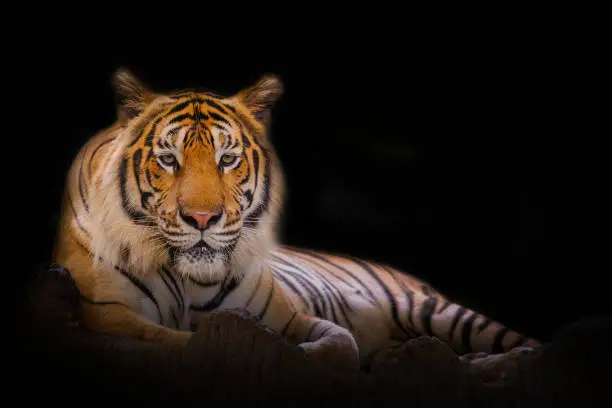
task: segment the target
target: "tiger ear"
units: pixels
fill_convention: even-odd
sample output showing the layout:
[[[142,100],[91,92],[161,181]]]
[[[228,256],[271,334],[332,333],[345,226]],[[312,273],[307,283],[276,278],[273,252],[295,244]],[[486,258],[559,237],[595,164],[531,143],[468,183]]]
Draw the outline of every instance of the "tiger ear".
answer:
[[[125,68],[119,68],[114,74],[112,82],[118,102],[118,118],[121,123],[125,123],[140,114],[146,106],[153,98],[153,94],[146,85],[145,85],[133,74]]]
[[[271,108],[283,93],[283,84],[279,77],[271,74],[266,74],[254,84],[238,93],[237,96],[240,102],[249,109],[254,118],[262,124],[267,125],[269,121],[270,113]]]

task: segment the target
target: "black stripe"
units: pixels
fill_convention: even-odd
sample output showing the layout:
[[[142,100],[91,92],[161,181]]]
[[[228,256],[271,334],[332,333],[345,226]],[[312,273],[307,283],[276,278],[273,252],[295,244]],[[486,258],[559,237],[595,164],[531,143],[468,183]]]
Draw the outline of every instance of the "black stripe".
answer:
[[[342,306],[342,301],[344,301],[344,303],[348,305],[343,296],[341,292],[322,274],[316,274],[320,281],[329,291],[321,291],[322,294],[328,302],[331,310],[332,315],[331,317],[333,322],[340,324],[336,311],[336,304],[337,302],[340,309],[343,314],[346,321],[352,328],[352,324],[348,318],[347,314]],[[307,277],[311,276],[310,272],[301,267],[299,264],[293,263],[292,266],[300,271]],[[343,298],[341,302],[339,298]]]
[[[178,329],[179,327],[179,322],[174,310],[171,307],[170,309],[171,316],[173,319],[175,324],[175,328]]]
[[[509,349],[512,349],[518,347],[524,343],[526,339],[526,337],[522,335],[519,334],[517,340],[511,345]]]
[[[169,236],[174,237],[178,237],[189,236],[192,235],[188,233],[176,232],[165,229],[163,229],[163,232]]]
[[[91,237],[91,235],[88,230],[86,230],[83,226],[80,221],[79,216],[75,208],[74,207],[72,198],[68,195],[68,199],[72,210],[74,214],[75,220],[79,229],[83,232],[89,237]]]
[[[244,198],[245,198],[247,203],[245,207],[244,208],[246,209],[250,208],[251,205],[253,201],[253,192],[252,194],[251,190],[245,190],[243,193]]]
[[[171,282],[180,298],[181,302],[180,306],[181,310],[184,310],[185,306],[184,302],[184,298],[177,282],[172,275],[166,268],[162,266],[162,269]]]
[[[310,303],[298,289],[289,279],[282,275],[282,273],[275,273],[274,275],[276,279],[277,279],[283,282],[300,298],[301,302],[307,306],[310,304]]]
[[[260,217],[263,213],[268,208],[270,195],[270,181],[271,177],[270,170],[270,163],[266,154],[263,152],[265,163],[265,173],[263,176],[263,191],[261,200],[259,205],[247,216],[245,221],[249,221],[253,225],[257,225]],[[258,169],[255,174],[256,179],[255,184],[255,191],[257,191],[258,186],[257,179],[258,173]]]
[[[495,337],[493,343],[492,349],[492,353],[500,353],[504,352],[503,340],[505,336],[509,331],[509,329],[505,327],[501,327],[503,328],[500,328]]]
[[[310,341],[310,338],[315,329],[321,322],[323,321],[319,320],[313,324],[310,329],[306,336],[305,340],[308,341]]]
[[[318,338],[324,338],[329,331],[333,329],[333,327],[332,326],[328,326],[327,328],[323,330],[324,331],[320,333],[320,337]]]
[[[425,333],[429,336],[434,336],[431,323],[431,319],[432,315],[435,311],[437,303],[437,298],[427,298],[421,307],[421,322]]]
[[[216,150],[214,137],[213,136],[212,132],[208,129],[204,129],[200,131],[199,130],[198,134],[203,144],[207,144],[205,142],[207,141],[210,146],[214,149]]]
[[[254,190],[256,191],[258,187],[259,175],[260,171],[259,164],[260,159],[257,150],[253,150],[252,153],[253,168],[254,170],[253,175],[254,173]],[[250,208],[251,203],[248,204],[250,205],[246,208]]]
[[[241,236],[235,236],[237,237],[226,239],[216,239],[217,242],[225,244],[234,245],[239,241],[240,237]]]
[[[137,221],[142,220],[145,216],[143,213],[134,209],[129,202],[127,191],[127,163],[128,159],[123,159],[123,160],[120,166],[120,170],[119,174],[120,180],[120,190],[122,203],[122,207],[126,213],[132,220]]]
[[[247,148],[251,147],[251,143],[248,139],[244,132],[241,132],[241,137],[244,147]]]
[[[449,339],[452,341],[454,334],[454,332],[459,321],[462,317],[467,311],[468,310],[461,306],[458,307],[460,308],[456,311],[451,324],[448,334]]]
[[[204,99],[203,102],[208,105],[218,110],[224,114],[229,115],[229,112],[222,106],[218,104],[214,101],[210,99]]]
[[[153,302],[156,307],[158,314],[160,324],[163,324],[163,317],[159,305],[157,301],[150,290],[145,284],[135,277],[116,265],[114,265],[114,269],[118,271],[129,280],[138,288]],[[90,301],[93,304],[118,304],[130,309],[128,306],[119,302],[101,302],[97,303]],[[94,257],[90,250],[77,241],[77,244],[91,256]],[[97,258],[102,261],[104,260],[100,257]]]
[[[99,144],[90,155],[88,166],[89,166],[89,173],[91,177],[92,171],[92,163],[96,154],[97,154],[99,149],[108,143],[114,141],[116,137],[112,137],[112,138],[106,140]]]
[[[239,281],[234,277],[232,277],[224,282],[221,288],[214,298],[209,301],[203,305],[191,305],[190,308],[196,311],[210,311],[215,309],[220,306],[225,299],[238,285]]]
[[[149,192],[142,192],[141,195],[141,204],[143,208],[147,208],[148,206],[148,201],[152,196],[153,194]]]
[[[281,331],[281,336],[285,336],[290,325],[294,319],[297,315],[297,310],[292,316],[288,322],[286,324]]]
[[[290,270],[285,270],[282,272],[286,273],[295,279],[308,293],[310,298],[313,305],[314,311],[315,316],[321,318],[327,318],[327,306],[323,297],[321,293],[316,286],[303,277]]]
[[[121,302],[117,301],[94,301],[81,294],[80,299],[89,304],[101,306],[110,305],[119,305],[125,307],[129,309],[129,307],[125,304]]]
[[[149,123],[145,122],[142,122],[142,123],[139,127],[138,131],[133,133],[136,133],[137,135],[130,143],[128,146],[128,148],[130,148],[134,146],[137,142],[141,140],[144,134],[146,126]]]
[[[92,259],[94,256],[90,250],[82,243],[77,239],[75,239],[76,242],[79,247],[88,254]],[[99,256],[98,259],[102,260],[101,256],[100,258]]]
[[[149,288],[141,281],[137,278],[121,268],[115,265],[114,268],[118,271],[124,276],[128,279],[144,294],[153,302],[157,310],[160,324],[164,324],[163,316],[158,302]]]
[[[224,236],[228,236],[233,235],[239,233],[240,233],[241,229],[240,228],[232,230],[220,232],[213,234],[215,235]]]
[[[79,195],[87,213],[89,213],[89,206],[86,199],[83,186],[84,180],[83,168],[85,160],[86,154],[86,150],[82,155],[81,159],[81,163],[79,169],[78,178]]]
[[[151,174],[149,168],[146,168],[145,171],[146,180],[151,189],[156,192],[159,193],[161,190],[155,187],[152,182],[151,178]]]
[[[172,138],[173,138],[178,134],[179,130],[186,126],[184,125],[179,125],[167,131],[166,132],[166,137],[170,140],[164,140],[164,142],[166,145],[167,146],[172,142]]]
[[[476,313],[472,312],[472,314],[464,323],[462,328],[461,341],[465,352],[468,353],[472,351],[471,338],[473,327],[474,322],[477,317]]]
[[[227,127],[221,125],[217,123],[214,123],[213,126],[217,128],[226,132],[230,132],[230,130],[226,128]]]
[[[151,194],[146,192],[146,196],[141,187],[140,178],[140,165],[142,158],[142,150],[138,148],[134,153],[132,158],[133,170],[137,188],[140,194],[141,200],[141,206],[146,209],[146,200]]]
[[[167,117],[184,109],[188,107],[192,102],[192,100],[188,100],[177,104],[168,111],[165,116]]]
[[[268,297],[264,306],[258,315],[257,318],[259,320],[263,319],[268,309],[272,299],[274,293],[275,287],[274,283],[273,285],[272,283],[269,293]]]
[[[440,313],[444,312],[451,303],[449,301],[445,300],[443,306],[440,308],[439,313]]]
[[[152,141],[154,136],[154,132],[156,128],[159,123],[163,118],[163,116],[159,116],[154,122],[151,126],[151,128],[148,133],[145,139],[145,146],[150,147],[152,147]]]
[[[196,118],[192,115],[188,113],[186,113],[178,115],[170,120],[169,119],[168,125],[172,125],[172,124],[183,121],[183,120],[190,119],[195,121]]]
[[[215,120],[225,123],[231,126],[231,123],[226,119],[220,115],[214,112],[208,112],[210,117]]]
[[[193,108],[194,114],[194,120],[197,122],[201,121],[200,120],[200,106],[198,98],[193,99],[192,97]]]
[[[158,268],[158,272],[163,282],[167,288],[167,289],[171,294],[175,300],[176,304],[179,309],[181,308],[181,302],[177,293],[175,293],[174,289],[170,284],[162,271],[162,268]]]
[[[414,295],[413,291],[408,288],[405,288],[404,292],[408,301],[408,308],[407,312],[408,322],[410,328],[414,329],[415,327],[413,316],[414,311],[415,313],[414,302]]]
[[[245,309],[248,309],[248,307],[256,295],[261,285],[261,284],[263,277],[263,273],[260,273],[256,286],[253,291],[247,302],[245,304]]]
[[[230,145],[230,144],[232,141],[231,137],[227,136],[225,138],[224,136],[224,141],[222,147],[224,150],[228,150],[228,148]],[[223,130],[225,129],[223,127],[218,125],[219,124],[214,124],[214,126]]]
[[[412,316],[410,313],[413,304],[412,299],[412,293],[402,281],[385,265],[380,265],[380,267],[388,273],[394,281],[402,290],[408,301],[408,315],[410,324],[412,324]],[[406,329],[401,323],[398,315],[396,322],[396,324],[401,330],[405,335],[410,336],[410,335]]]
[[[236,219],[229,221],[231,222],[226,223],[225,226],[226,228],[234,225],[240,222],[240,218],[234,218]]]
[[[338,264],[336,264],[330,260],[324,257],[309,250],[301,248],[295,248],[291,248],[292,251],[305,253],[343,271],[358,283],[368,294],[372,300],[375,300],[376,298],[373,293],[368,286],[363,283],[359,278],[350,271],[344,267]],[[349,286],[354,287],[345,281]]]
[[[304,261],[312,263],[328,272],[341,282],[352,288],[355,288],[351,283],[335,273],[330,269],[322,265],[316,260],[323,260],[321,256],[317,254],[306,251],[294,253],[290,252],[290,256],[296,257],[304,260]],[[308,257],[313,258],[315,259],[308,259]],[[327,260],[328,263],[331,263],[331,261]]]
[[[370,266],[365,262],[361,260],[347,256],[346,258],[358,265],[368,273],[379,285],[383,290],[391,306],[392,314],[394,320],[396,324],[401,325],[401,323],[399,320],[397,305],[396,299],[389,289],[382,280],[378,274],[374,272]]]
[[[324,278],[323,278],[322,282],[330,289],[330,292],[325,294],[330,298],[330,303],[332,307],[332,317],[334,322],[341,325],[341,323],[336,314],[336,307],[338,307],[344,319],[351,330],[354,328],[352,323],[348,317],[345,307],[351,309],[350,306],[344,297],[342,293]]]
[[[292,270],[295,266],[280,258],[276,257],[278,260],[277,262],[284,264],[287,268],[282,268],[278,273],[285,273],[294,278],[308,293],[314,308],[314,312],[317,317],[327,318],[327,308],[322,294],[316,286],[310,281],[310,278],[307,274],[306,279],[299,274]],[[322,302],[320,306],[318,301]],[[320,310],[322,306],[323,310]]]
[[[325,276],[322,274],[316,274],[325,287],[330,291],[328,292],[323,292],[324,294],[329,300],[332,310],[332,317],[334,322],[340,324],[340,322],[336,314],[335,307],[338,306],[351,331],[354,327],[348,316],[346,309],[353,310],[341,291]],[[309,275],[308,272],[296,264],[295,267],[303,271],[304,275]],[[332,273],[335,278],[337,276]]]
[[[492,323],[492,319],[488,318],[484,318],[486,319],[480,323],[477,328],[478,329],[478,333],[480,333],[484,330]]]

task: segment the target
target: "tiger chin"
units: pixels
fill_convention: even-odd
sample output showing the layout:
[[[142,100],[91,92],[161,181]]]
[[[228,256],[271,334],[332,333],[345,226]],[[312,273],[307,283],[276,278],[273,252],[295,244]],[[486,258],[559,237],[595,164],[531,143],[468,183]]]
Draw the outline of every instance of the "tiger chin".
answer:
[[[268,74],[254,84],[228,97],[192,90],[158,94],[126,70],[120,68],[113,80],[119,101],[116,123],[94,135],[78,153],[68,173],[53,261],[68,270],[80,291],[83,325],[90,330],[159,343],[185,345],[198,328],[204,314],[220,309],[241,309],[256,317],[265,327],[274,330],[313,359],[338,363],[337,369],[354,371],[378,349],[421,335],[436,336],[459,353],[482,352],[503,352],[519,347],[535,347],[540,343],[509,329],[494,320],[450,300],[423,281],[407,273],[382,264],[339,255],[279,245],[277,235],[285,188],[281,165],[268,136],[272,108],[284,90],[279,78]]]

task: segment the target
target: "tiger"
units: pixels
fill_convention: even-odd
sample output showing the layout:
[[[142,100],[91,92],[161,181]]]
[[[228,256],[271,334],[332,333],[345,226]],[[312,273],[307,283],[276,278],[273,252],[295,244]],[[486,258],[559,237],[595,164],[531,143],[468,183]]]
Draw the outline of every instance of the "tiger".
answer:
[[[82,325],[88,330],[162,344],[187,345],[208,312],[239,309],[255,317],[258,322],[317,361],[339,357],[349,369],[357,369],[379,349],[423,335],[437,338],[459,353],[501,353],[520,347],[537,347],[541,343],[512,330],[485,315],[448,299],[419,277],[386,264],[345,255],[283,244],[279,238],[279,226],[286,193],[285,175],[270,136],[272,112],[285,87],[279,75],[268,73],[229,96],[191,88],[162,92],[156,91],[123,66],[112,74],[116,113],[115,122],[93,134],[74,157],[66,177],[52,261],[68,270],[81,295]]]

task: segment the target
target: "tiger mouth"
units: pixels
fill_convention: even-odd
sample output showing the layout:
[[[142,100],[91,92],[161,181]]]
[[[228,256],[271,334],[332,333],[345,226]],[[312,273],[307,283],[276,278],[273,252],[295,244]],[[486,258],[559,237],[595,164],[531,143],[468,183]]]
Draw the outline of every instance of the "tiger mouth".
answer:
[[[212,262],[218,257],[219,251],[218,251],[211,247],[204,241],[200,241],[190,248],[176,251],[175,255],[190,263],[194,264],[198,264],[204,262]]]
[[[215,253],[217,251],[211,247],[204,241],[200,239],[200,241],[188,249],[181,251],[182,253],[191,257],[198,258],[209,256]]]

